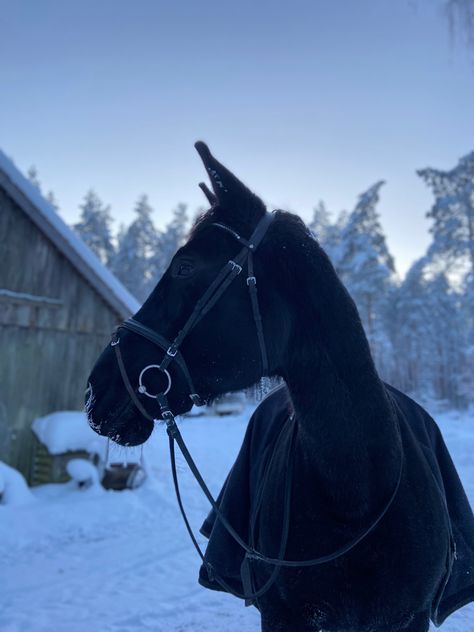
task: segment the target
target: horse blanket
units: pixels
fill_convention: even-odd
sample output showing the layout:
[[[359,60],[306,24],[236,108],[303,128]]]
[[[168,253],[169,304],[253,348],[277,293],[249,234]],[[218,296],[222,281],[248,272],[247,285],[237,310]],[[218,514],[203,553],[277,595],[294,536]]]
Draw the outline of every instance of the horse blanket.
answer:
[[[410,398],[389,385],[385,385],[389,396],[395,405],[403,439],[416,442],[425,467],[430,469],[445,500],[447,537],[451,538],[453,544],[446,566],[446,575],[432,604],[431,619],[438,626],[454,611],[474,600],[474,516],[461,482],[438,427],[435,422],[425,410]],[[283,385],[273,390],[258,407],[251,418],[239,453],[218,497],[217,502],[220,509],[245,542],[249,542],[252,536],[251,523],[260,484],[265,477],[266,468],[271,455],[272,462],[288,463],[287,452],[293,444],[293,432],[281,432],[293,413],[292,403],[288,389]],[[210,563],[215,570],[235,591],[244,592],[241,574],[241,566],[244,559],[244,552],[211,511],[201,528],[201,533],[209,539],[205,555],[206,562]],[[199,581],[204,587],[215,590],[222,590],[221,586],[208,573],[206,566],[202,564],[199,575]]]

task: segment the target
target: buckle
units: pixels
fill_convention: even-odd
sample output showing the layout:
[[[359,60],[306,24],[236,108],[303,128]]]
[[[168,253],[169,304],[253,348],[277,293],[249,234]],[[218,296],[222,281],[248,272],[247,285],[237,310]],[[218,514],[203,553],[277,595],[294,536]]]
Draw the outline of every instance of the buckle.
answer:
[[[256,278],[255,276],[251,276],[247,278],[247,286],[249,286],[251,284],[255,286],[256,286]]]
[[[174,417],[171,412],[172,411],[165,411],[170,413],[172,417],[167,417],[166,419],[163,412],[162,414],[163,418],[166,424],[166,431],[169,436],[173,438],[177,437],[179,432],[178,428],[175,421]]]
[[[173,343],[167,350],[166,352],[168,356],[173,357],[175,357],[178,351],[178,349]]]
[[[228,262],[231,266],[231,270],[233,273],[236,269],[237,270],[237,274],[240,274],[241,270],[242,272],[242,267],[238,264],[232,260],[228,260],[230,261]]]
[[[205,403],[197,393],[192,393],[188,395],[192,401],[194,405],[199,407],[205,405]]]

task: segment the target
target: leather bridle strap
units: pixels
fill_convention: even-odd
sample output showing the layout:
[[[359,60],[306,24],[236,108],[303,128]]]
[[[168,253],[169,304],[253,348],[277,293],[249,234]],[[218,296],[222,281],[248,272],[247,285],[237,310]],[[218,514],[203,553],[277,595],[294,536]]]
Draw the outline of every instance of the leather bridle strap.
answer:
[[[171,468],[176,497],[182,517],[191,540],[207,571],[210,578],[215,580],[223,589],[233,595],[246,601],[246,605],[250,605],[267,591],[275,581],[281,566],[275,564],[267,581],[257,590],[253,592],[250,560],[255,557],[255,550],[244,541],[222,513],[200,473],[187,447],[175,422],[166,420],[169,439],[169,445]],[[241,569],[241,575],[244,588],[244,595],[234,589],[221,577],[217,574],[213,566],[206,560],[189,523],[181,498],[177,473],[174,443],[176,442],[192,473],[215,512],[217,517],[231,537],[244,549],[245,554]],[[286,453],[286,461],[284,469],[286,474],[283,503],[283,514],[281,538],[278,550],[278,559],[282,559],[287,545],[289,531],[291,495],[294,458],[295,453],[294,446],[296,434],[294,430],[295,419],[293,415],[283,424],[274,446],[273,453],[267,466],[263,479],[263,485],[268,478],[274,457],[287,431],[292,433],[289,447]],[[258,505],[255,512],[259,511]]]
[[[199,485],[209,501],[217,516],[233,539],[245,550],[248,557],[276,566],[298,568],[319,565],[332,561],[347,553],[372,532],[385,515],[396,497],[400,485],[403,468],[403,453],[401,456],[397,481],[391,496],[375,520],[371,523],[369,527],[361,531],[355,538],[332,553],[311,559],[303,560],[288,560],[269,557],[254,549],[244,542],[228,522],[227,518],[222,513],[218,505],[212,496],[197,468],[174,421],[166,421],[168,434],[172,440],[176,441],[190,469]]]
[[[118,329],[122,328],[127,329],[145,338],[154,344],[167,352],[166,358],[170,356],[170,360],[174,358],[185,378],[191,394],[195,394],[195,388],[190,374],[185,361],[182,355],[178,349],[174,351],[172,348],[172,344],[166,338],[132,318],[131,318],[120,325]],[[166,368],[163,362],[162,362],[159,367]],[[175,354],[171,357],[168,353],[168,351]]]
[[[202,318],[209,312],[232,282],[241,272],[247,259],[248,278],[247,282],[260,351],[262,366],[262,375],[268,374],[268,358],[263,331],[262,320],[258,303],[256,280],[253,269],[253,254],[260,244],[274,218],[274,214],[266,213],[259,222],[249,240],[245,239],[232,229],[220,223],[212,223],[211,225],[225,230],[235,238],[243,247],[233,259],[229,261],[219,272],[216,277],[195,305],[193,310],[176,337],[171,341],[132,317],[119,325],[114,333],[111,344],[114,348],[122,379],[133,402],[142,415],[153,421],[153,416],[148,413],[130,383],[119,348],[120,339],[119,334],[120,329],[126,329],[145,338],[166,352],[159,365],[151,365],[165,373],[174,359],[185,378],[189,389],[189,395],[195,405],[200,405],[204,403],[196,391],[192,378],[185,361],[180,351],[180,347],[185,338]],[[160,403],[158,395],[153,397]]]
[[[395,487],[389,499],[375,519],[368,528],[364,529],[352,540],[331,553],[316,558],[303,560],[289,560],[284,558],[288,535],[290,515],[291,487],[294,451],[294,434],[288,451],[287,476],[284,498],[282,533],[278,556],[275,558],[265,555],[244,541],[229,522],[212,495],[200,473],[183,439],[172,414],[165,411],[163,417],[166,423],[169,440],[170,458],[174,485],[180,511],[191,539],[211,578],[221,585],[224,589],[232,594],[245,600],[248,605],[267,591],[275,580],[279,569],[283,567],[290,568],[299,568],[317,566],[333,561],[349,552],[371,533],[386,514],[396,498],[401,480],[404,460],[402,452],[400,459],[399,471]],[[245,594],[240,594],[219,577],[212,566],[205,558],[190,527],[181,499],[176,468],[176,461],[174,451],[174,442],[177,443],[184,458],[195,479],[214,510],[216,517],[222,524],[228,533],[241,547],[245,552],[241,573]],[[257,592],[252,592],[251,560],[257,560],[274,567],[269,579]],[[295,420],[293,416],[285,423],[283,428]],[[281,432],[274,447],[275,451],[280,440]]]
[[[247,280],[247,284],[250,296],[252,309],[262,361],[262,371],[264,376],[268,374],[268,359],[264,336],[262,320],[258,302],[257,283],[254,273],[253,262],[253,255],[250,251],[248,255],[247,266],[248,273]]]
[[[124,322],[115,332],[111,343],[115,351],[120,372],[128,392],[137,409],[148,419],[154,419],[143,406],[129,381],[119,347],[120,339],[118,333],[122,327],[142,336],[167,352],[159,365],[148,365],[160,369],[168,376],[169,384],[166,391],[153,395],[141,391],[156,399],[160,409],[161,417],[165,421],[169,438],[170,456],[175,491],[182,516],[194,545],[210,574],[225,590],[248,601],[252,601],[265,593],[275,580],[278,570],[282,567],[300,568],[323,564],[334,560],[350,551],[370,533],[384,517],[397,495],[403,470],[403,453],[400,460],[400,468],[396,485],[390,498],[373,522],[348,543],[332,553],[311,560],[287,560],[283,558],[288,536],[291,493],[291,480],[294,434],[288,456],[283,518],[282,537],[277,559],[267,556],[245,542],[231,525],[214,499],[191,456],[185,444],[168,403],[167,394],[172,381],[166,369],[174,358],[188,382],[191,398],[197,397],[191,377],[179,348],[186,335],[213,306],[240,272],[246,260],[248,273],[247,281],[261,354],[263,375],[267,372],[268,363],[253,266],[253,254],[263,238],[273,218],[272,214],[266,214],[260,221],[250,239],[246,240],[225,225],[217,223],[212,224],[230,233],[243,247],[236,257],[225,265],[197,303],[185,324],[172,343],[162,336],[132,318]],[[189,524],[181,499],[177,475],[174,442],[178,445],[192,473],[214,510],[217,518],[229,534],[245,551],[241,572],[245,594],[241,595],[216,574],[211,565],[206,561]],[[252,559],[269,564],[274,567],[269,579],[258,591],[252,593],[252,581],[250,563]]]
[[[116,356],[117,362],[121,375],[122,379],[130,397],[132,401],[141,414],[150,421],[154,421],[154,417],[150,415],[136,395],[136,394],[128,378],[128,377],[119,346],[119,340],[115,344],[112,342]]]
[[[226,225],[216,222],[211,225],[226,231],[245,247],[239,254],[243,254],[243,259],[247,258],[247,284],[251,301],[252,310],[260,351],[262,366],[262,376],[268,375],[269,366],[268,361],[268,357],[263,330],[263,325],[258,301],[257,282],[254,272],[253,261],[253,255],[261,242],[274,218],[274,214],[266,213],[260,221],[251,237],[248,241],[242,237],[235,231]]]

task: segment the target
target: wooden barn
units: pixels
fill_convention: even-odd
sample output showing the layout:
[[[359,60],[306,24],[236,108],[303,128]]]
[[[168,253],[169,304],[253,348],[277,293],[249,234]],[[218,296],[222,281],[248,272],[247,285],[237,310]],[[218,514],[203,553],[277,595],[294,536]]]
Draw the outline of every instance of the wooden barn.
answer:
[[[59,410],[82,410],[87,376],[96,358],[107,342],[115,325],[135,312],[139,306],[137,302],[63,221],[35,187],[24,177],[10,160],[0,150],[0,459],[21,471],[30,483],[39,482],[36,473],[39,445],[31,430],[32,421],[37,417]]]

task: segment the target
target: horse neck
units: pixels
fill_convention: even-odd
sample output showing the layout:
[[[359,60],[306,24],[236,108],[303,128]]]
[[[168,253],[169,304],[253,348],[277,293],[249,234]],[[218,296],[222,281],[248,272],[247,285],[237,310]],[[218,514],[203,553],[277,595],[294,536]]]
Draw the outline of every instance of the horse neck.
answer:
[[[314,287],[325,287],[324,295],[313,299],[311,291],[301,293],[306,297],[304,306],[297,310],[293,332],[287,351],[283,375],[290,391],[300,430],[301,445],[310,475],[317,478],[323,488],[329,490],[339,505],[343,503],[349,513],[359,514],[369,510],[390,492],[396,482],[400,456],[400,444],[398,428],[393,408],[375,368],[357,310],[328,260],[317,267],[324,276],[323,285],[314,278]]]

